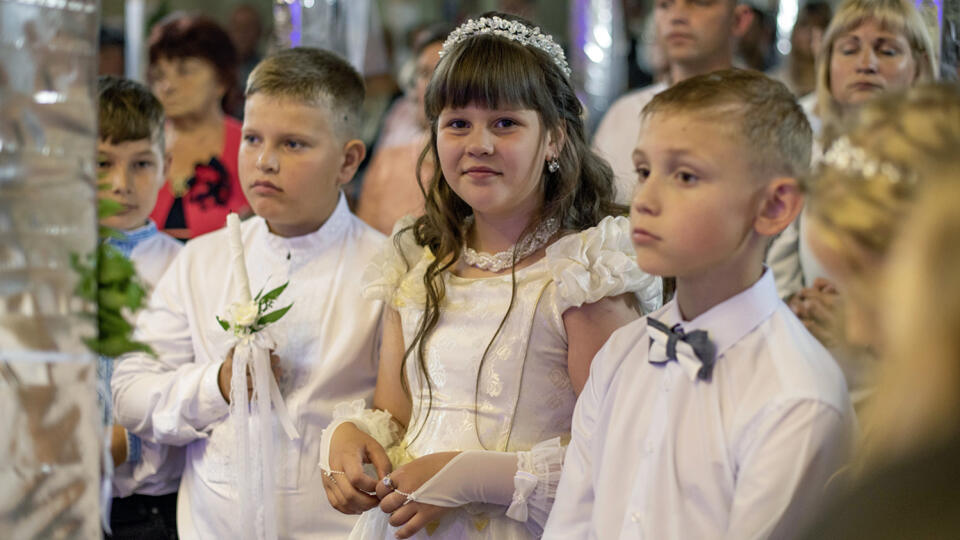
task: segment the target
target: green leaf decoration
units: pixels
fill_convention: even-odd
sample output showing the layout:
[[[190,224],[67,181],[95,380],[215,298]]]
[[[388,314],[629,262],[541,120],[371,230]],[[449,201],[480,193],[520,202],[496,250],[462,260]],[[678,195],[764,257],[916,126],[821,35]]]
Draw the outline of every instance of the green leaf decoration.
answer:
[[[98,281],[101,285],[115,283],[123,283],[135,277],[136,273],[135,269],[131,261],[115,248],[103,242],[100,246],[100,257],[98,261]]]
[[[225,331],[229,331],[230,326],[229,323],[219,318],[219,316],[216,316],[216,319],[219,324]]]
[[[142,343],[134,342],[123,336],[112,336],[109,338],[96,343],[98,353],[105,356],[112,357],[117,357],[130,352],[145,352],[153,355],[152,349],[148,346]]]
[[[123,206],[121,203],[108,199],[100,199],[98,206],[98,219],[102,220],[108,218],[117,214],[123,210]]]
[[[140,284],[134,281],[130,281],[127,285],[126,292],[125,290],[126,301],[125,305],[133,311],[135,311],[143,305],[143,301],[146,295],[146,292]]]
[[[105,239],[112,238],[118,240],[124,240],[125,238],[120,232],[115,229],[108,227],[103,226],[99,226],[98,230],[98,234],[101,239]]]
[[[107,307],[106,309],[100,308],[98,315],[98,319],[100,330],[101,340],[105,339],[104,336],[111,337],[115,334],[128,335],[133,329],[132,325],[119,313],[114,311]]]
[[[268,324],[275,322],[282,318],[292,306],[294,304],[291,304],[285,307],[266,314],[260,317],[256,322],[256,326],[261,327]]]
[[[70,255],[70,264],[79,277],[74,294],[87,301],[97,303],[97,309],[80,313],[82,317],[97,321],[97,337],[85,338],[84,342],[92,351],[105,356],[116,357],[130,352],[139,351],[154,354],[149,346],[132,340],[133,325],[124,317],[124,307],[134,312],[143,305],[146,294],[133,265],[119,250],[104,241],[109,238],[124,239],[124,235],[112,228],[99,226],[100,241],[94,252],[81,256],[75,253]],[[98,214],[102,220],[122,209],[122,205],[110,200],[99,200]],[[110,185],[102,183],[97,186],[99,190],[108,189]]]
[[[271,304],[279,297],[289,284],[289,281],[282,285],[266,293],[263,297],[258,300],[261,306],[268,303]]]
[[[98,292],[98,298],[100,310],[106,308],[113,311],[118,311],[127,305],[127,295],[123,292],[119,291],[111,287],[109,288],[100,288]]]

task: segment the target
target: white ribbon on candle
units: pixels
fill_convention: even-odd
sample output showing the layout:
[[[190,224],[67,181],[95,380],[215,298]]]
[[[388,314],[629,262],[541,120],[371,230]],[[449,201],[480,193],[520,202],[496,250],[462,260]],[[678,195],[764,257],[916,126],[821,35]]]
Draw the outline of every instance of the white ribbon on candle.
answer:
[[[290,440],[298,439],[299,435],[287,410],[270,365],[270,351],[277,346],[267,328],[258,332],[236,337],[234,345],[230,402],[230,415],[234,430],[236,446],[233,467],[239,502],[241,530],[244,538],[277,539],[274,478],[275,456],[271,408]],[[227,218],[227,224],[232,272],[238,303],[247,304],[252,301],[246,268],[239,217],[232,212]],[[247,373],[254,384],[252,397],[248,400]]]

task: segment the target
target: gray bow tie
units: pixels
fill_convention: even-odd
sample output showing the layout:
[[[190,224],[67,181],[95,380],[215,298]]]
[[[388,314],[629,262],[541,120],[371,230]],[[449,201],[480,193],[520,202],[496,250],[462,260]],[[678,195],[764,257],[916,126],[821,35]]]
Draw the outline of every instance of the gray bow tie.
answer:
[[[662,333],[666,338],[666,343],[661,354],[655,354],[651,352],[650,359],[651,363],[663,363],[669,361],[676,361],[693,376],[706,381],[710,380],[715,361],[716,348],[710,340],[706,331],[700,330],[685,333],[679,323],[670,328],[660,321],[648,317],[648,326]],[[678,343],[685,343],[693,354],[688,353],[685,346],[678,351]],[[659,341],[651,334],[651,346]]]

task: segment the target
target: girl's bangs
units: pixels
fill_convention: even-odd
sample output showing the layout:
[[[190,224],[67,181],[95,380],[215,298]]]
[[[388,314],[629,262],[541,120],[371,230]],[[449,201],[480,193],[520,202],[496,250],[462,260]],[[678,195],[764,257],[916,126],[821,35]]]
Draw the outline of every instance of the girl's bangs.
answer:
[[[428,117],[435,119],[445,107],[460,108],[472,105],[490,109],[503,108],[521,108],[542,109],[543,100],[548,99],[543,74],[531,48],[495,36],[481,35],[467,39],[442,59],[428,89],[425,102]]]

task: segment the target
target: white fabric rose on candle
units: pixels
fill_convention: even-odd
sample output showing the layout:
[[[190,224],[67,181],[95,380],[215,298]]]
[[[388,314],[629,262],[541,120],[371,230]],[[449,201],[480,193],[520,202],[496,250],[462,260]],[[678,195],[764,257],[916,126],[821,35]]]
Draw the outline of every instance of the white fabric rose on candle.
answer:
[[[252,300],[245,303],[235,303],[230,306],[230,313],[232,326],[237,327],[248,327],[254,324],[258,318],[260,309],[258,303]]]

